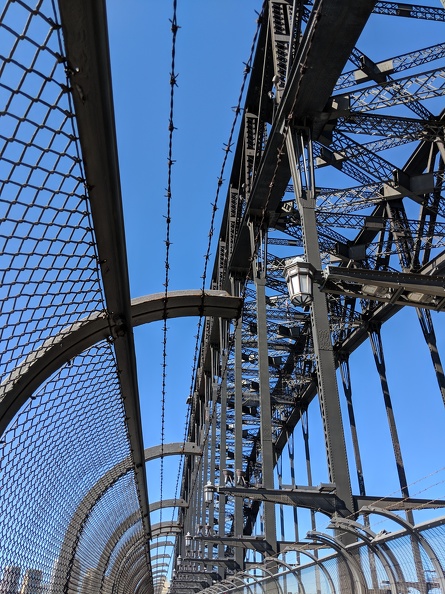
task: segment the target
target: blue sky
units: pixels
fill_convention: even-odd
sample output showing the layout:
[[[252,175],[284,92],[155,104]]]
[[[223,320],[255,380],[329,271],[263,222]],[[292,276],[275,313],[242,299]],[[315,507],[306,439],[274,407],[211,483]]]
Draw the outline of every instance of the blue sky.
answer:
[[[178,2],[178,25],[176,68],[178,85],[175,89],[173,156],[172,204],[170,289],[195,289],[201,287],[211,212],[223,156],[223,145],[227,140],[234,115],[232,108],[237,102],[244,66],[256,27],[256,12],[262,3],[258,0],[227,0],[218,3],[199,0]],[[107,0],[117,129],[131,281],[132,297],[164,291],[165,226],[171,54],[171,33],[172,3],[165,1],[130,0],[123,6],[120,0]],[[414,312],[406,311],[386,325],[383,334],[390,386],[396,417],[403,420],[400,437],[406,457],[408,478],[413,481],[435,472],[431,479],[411,488],[411,496],[444,497],[443,472],[436,473],[443,465],[441,438],[443,433],[444,409],[436,386],[429,355]],[[395,494],[398,490],[389,443],[383,402],[369,344],[350,359],[358,428],[368,448],[362,452],[368,494]],[[186,400],[190,387],[197,320],[175,320],[169,322],[165,441],[182,441],[185,426]],[[145,445],[150,446],[160,442],[162,323],[136,329],[141,402]],[[358,46],[377,61],[409,50],[413,40],[425,31],[417,20],[404,21],[408,34],[404,37],[389,34],[390,18],[374,17],[374,28],[363,36]],[[166,458],[164,497],[173,497],[177,471],[177,458]],[[159,498],[159,467],[152,462],[147,469],[151,502]],[[422,47],[442,40],[443,23],[428,29],[428,36],[423,44],[417,39],[413,47]],[[321,425],[316,420],[312,435],[314,442],[319,439],[320,468],[324,467]],[[326,481],[325,470],[320,471],[313,482]],[[439,351],[445,352],[444,333],[440,332]],[[437,482],[437,486],[421,494],[421,490]],[[226,190],[224,185],[220,206],[221,213]],[[347,447],[352,458],[350,438]],[[438,315],[433,315],[438,330]],[[354,477],[354,492],[358,491]]]
[[[244,70],[257,24],[258,0],[239,1],[231,0],[219,4],[190,0],[185,4],[179,2],[176,59],[177,86],[175,90],[173,153],[172,197],[170,270],[170,289],[201,289],[212,207],[223,157],[223,145],[227,140],[234,116],[232,108],[237,103]],[[168,135],[172,36],[170,26],[172,2],[135,1],[123,11],[121,2],[112,0],[107,3],[116,117],[132,297],[163,291],[165,254]],[[197,318],[169,321],[166,414],[166,441],[182,441],[184,434],[186,405],[191,379]],[[162,323],[136,329],[141,401],[145,446],[160,444],[161,435],[160,426]],[[159,499],[157,463],[151,462],[148,467],[150,500]],[[166,474],[176,479],[178,458],[165,458]],[[174,496],[174,484],[164,491],[164,497]],[[224,208],[225,188],[220,197],[220,214]],[[210,272],[213,266],[213,253],[210,260]],[[218,220],[215,234],[220,233]]]

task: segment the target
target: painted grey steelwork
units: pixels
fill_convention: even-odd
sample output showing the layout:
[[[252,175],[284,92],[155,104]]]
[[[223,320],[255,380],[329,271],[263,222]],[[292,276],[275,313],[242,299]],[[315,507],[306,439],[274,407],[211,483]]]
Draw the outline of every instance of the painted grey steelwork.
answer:
[[[97,503],[115,483],[133,469],[131,459],[127,458],[115,466],[102,476],[98,482],[90,489],[78,506],[70,521],[65,533],[65,537],[61,547],[56,566],[56,574],[69,576],[70,564],[70,559],[74,557],[79,536],[86,520]],[[200,455],[200,451],[195,444],[187,442],[166,444],[163,446],[153,446],[144,450],[144,461],[148,462],[158,458],[162,455],[176,455],[180,454],[195,455]],[[112,550],[129,527],[142,520],[140,513],[135,513],[121,524],[110,538],[98,564],[98,569],[104,573]],[[181,499],[168,501],[156,502],[149,507],[150,513],[161,507],[176,506],[181,507],[187,507],[187,502]],[[163,525],[161,532],[157,533],[159,526],[155,525],[150,534],[152,538],[166,533]]]
[[[8,377],[0,387],[0,430],[3,431],[22,405],[39,387],[53,373],[89,347],[103,340],[115,339],[120,331],[120,326],[101,313],[96,313],[64,330],[57,336],[51,339],[37,351],[32,353],[10,374],[17,380],[12,382]],[[242,301],[222,291],[211,291],[185,290],[169,292],[166,308],[168,318],[204,315],[208,316],[237,317]],[[159,293],[131,300],[130,321],[132,327],[164,319],[164,294]],[[169,455],[168,447],[164,455]],[[179,450],[172,453],[181,453]]]
[[[348,356],[370,336],[377,362],[384,362],[382,345],[375,341],[382,325],[407,305],[416,307],[441,394],[445,394],[445,382],[430,310],[442,311],[445,304],[444,262],[441,193],[443,182],[443,112],[436,116],[421,102],[428,95],[411,91],[407,82],[392,79],[391,74],[436,60],[441,54],[441,44],[376,64],[355,47],[372,13],[443,21],[445,10],[369,1],[352,2],[316,1],[306,4],[289,0],[269,0],[262,9],[256,51],[236,145],[211,285],[245,297],[243,310],[236,326],[212,332],[211,347],[205,334],[196,378],[190,437],[204,434],[207,420],[215,408],[209,380],[220,370],[216,410],[221,429],[215,439],[212,426],[210,447],[197,471],[189,461],[184,470],[183,492],[197,503],[182,512],[185,533],[177,540],[176,554],[182,553],[187,530],[198,541],[213,545],[215,562],[224,550],[239,562],[255,547],[250,537],[256,527],[263,551],[283,552],[287,545],[276,536],[275,504],[309,508],[314,531],[316,511],[330,515],[346,573],[353,564],[352,582],[344,588],[367,588],[361,568],[343,550],[361,536],[353,528],[341,529],[335,520],[340,516],[356,518],[362,507],[374,499],[376,507],[402,510],[412,519],[413,510],[442,507],[444,500],[410,498],[383,364],[378,367],[402,495],[388,498],[367,495],[352,398]],[[297,249],[313,269],[313,289],[304,311],[290,307],[282,276],[285,247],[292,257]],[[318,491],[312,482],[311,452],[305,415],[315,397],[320,403],[327,461],[327,488]],[[290,436],[298,423],[303,426],[307,483],[283,487],[278,460],[294,443]],[[375,587],[377,556],[386,568],[392,590],[403,587],[393,557],[371,544],[369,565]],[[320,170],[329,166],[341,171],[360,187],[330,189],[315,181]],[[380,156],[380,152],[415,141],[419,144],[405,164],[394,165]],[[211,503],[204,514],[199,497],[207,480],[215,481],[219,514]],[[345,433],[351,431],[359,494],[352,491]],[[403,104],[420,119],[398,115],[375,115],[369,110]],[[443,96],[442,84],[433,82],[442,70],[437,65],[418,85],[431,81],[431,96]],[[213,515],[218,534],[196,534],[191,528]],[[337,381],[339,366],[348,408],[346,417],[342,413]],[[409,220],[410,202],[421,205],[418,219]],[[379,135],[384,140],[357,142],[358,134]],[[414,544],[412,548],[420,588],[423,580]],[[335,95],[346,82],[354,90]],[[278,474],[279,489],[275,488],[274,471]],[[294,515],[295,540],[299,529]],[[270,253],[276,244],[280,256]],[[358,85],[369,84],[362,94]],[[216,475],[207,468],[216,464]],[[294,201],[285,197],[292,190]]]
[[[444,532],[444,517],[432,522],[427,522],[414,527],[395,514],[385,511],[384,515],[391,518],[395,523],[404,526],[403,530],[393,533],[382,532],[377,535],[364,526],[348,520],[340,519],[342,528],[348,524],[355,529],[368,534],[361,543],[356,543],[345,546],[330,535],[315,533],[308,536],[325,542],[332,550],[337,551],[332,555],[326,555],[321,559],[301,547],[300,552],[312,561],[308,563],[298,563],[285,569],[282,573],[276,573],[269,578],[261,579],[261,587],[266,591],[277,586],[281,579],[285,583],[292,583],[293,578],[303,590],[307,578],[310,585],[317,580],[317,572],[321,572],[328,586],[328,591],[319,583],[320,591],[332,594],[342,591],[351,592],[367,592],[375,589],[406,592],[408,587],[419,587],[419,583],[411,582],[404,572],[408,569],[406,563],[407,550],[405,545],[401,543],[411,536],[425,547],[433,568],[433,574],[420,590],[426,592],[436,588],[443,593],[443,556],[439,562],[440,553],[442,549],[441,536]],[[389,579],[380,584],[376,583],[369,586],[364,571],[364,567],[360,567],[360,561],[369,549],[379,549],[380,559]],[[212,594],[220,591],[243,592],[245,572],[238,572],[235,579],[225,580],[205,590],[206,594]],[[336,565],[342,557],[345,572],[349,573],[348,584],[340,579]],[[375,513],[380,514],[380,510],[370,508],[364,509],[364,513]],[[432,537],[430,531],[438,529],[439,533]]]
[[[209,291],[181,291],[130,300],[111,85],[111,76],[104,0],[58,0],[66,55],[52,52],[65,66],[74,108],[89,201],[106,308],[41,336],[52,338],[26,344],[25,355],[0,386],[0,435],[18,419],[18,431],[33,424],[31,412],[18,417],[45,381],[88,348],[107,340],[115,352],[130,447],[116,464],[76,496],[53,569],[56,578],[49,587],[54,592],[92,589],[105,593],[158,592],[164,585],[168,563],[151,561],[170,557],[166,553],[150,558],[150,550],[173,547],[178,566],[170,594],[207,588],[207,592],[286,592],[291,579],[299,592],[359,592],[445,591],[443,537],[444,519],[427,526],[414,526],[414,511],[444,507],[444,500],[411,497],[386,366],[380,327],[405,306],[415,307],[443,402],[445,398],[445,380],[431,313],[445,310],[445,212],[443,207],[445,110],[435,115],[427,106],[426,99],[440,100],[445,93],[443,69],[436,61],[444,56],[444,43],[375,62],[355,46],[373,14],[443,23],[445,9],[369,0],[267,0],[259,17],[254,58],[245,67],[251,74],[243,105],[235,109],[241,120]],[[143,449],[132,327],[151,321],[189,315],[206,316],[192,391],[188,435],[184,442]],[[368,496],[352,399],[350,354],[369,338],[381,387],[401,497]],[[97,541],[103,547],[93,568],[81,570],[82,545],[95,544],[95,512],[116,484],[134,474],[140,510],[123,512]],[[180,496],[148,504],[145,462],[162,457],[185,454]],[[290,304],[282,272],[296,249],[310,265],[313,286],[305,302]],[[314,488],[313,447],[309,441],[308,407],[317,398],[320,403],[327,482]],[[283,505],[309,509],[312,543],[300,543],[297,512],[289,529],[285,526]],[[315,178],[329,167],[347,177],[354,188],[325,188]],[[387,517],[403,528],[399,533],[376,535],[371,526],[372,515]],[[150,526],[149,513],[170,506],[178,507],[177,520]],[[358,494],[353,493],[346,450],[348,430],[352,439]],[[267,558],[266,578],[250,575],[248,559]],[[295,550],[298,566],[282,571],[284,562],[268,556]],[[318,511],[329,516],[335,537],[315,529]],[[293,430],[301,425],[303,464],[295,460]],[[404,163],[389,158],[411,142],[417,146]],[[336,376],[339,367],[348,413],[343,416]],[[292,486],[283,485],[283,462],[287,450]],[[4,569],[3,586],[13,572],[18,584],[16,563]],[[322,559],[317,556],[322,544],[337,552]],[[40,436],[39,427],[23,448],[26,452]],[[45,16],[52,35],[60,26]],[[20,66],[29,80],[34,66]],[[3,64],[15,64],[14,48]],[[9,0],[34,15],[40,11]],[[28,24],[17,39],[28,41]],[[31,411],[38,418],[47,402]],[[4,449],[17,447],[14,434]],[[310,562],[302,566],[299,555],[308,555]],[[304,483],[296,485],[295,467]],[[170,535],[177,540],[152,541]],[[406,521],[392,512],[405,512]],[[384,116],[370,112],[384,108]]]
[[[122,391],[126,396],[124,401],[128,431],[133,451],[134,469],[142,513],[142,519],[147,539],[150,533],[147,486],[147,481],[143,456],[143,443],[137,380],[136,359],[131,320],[129,282],[120,183],[111,82],[111,76],[105,3],[84,1],[60,0],[59,5],[69,73],[74,91],[72,95],[91,202],[92,215],[108,311],[107,318],[117,326],[114,348],[120,373],[119,378]],[[147,549],[147,563],[149,563],[149,553]]]
[[[157,510],[166,508],[171,507],[180,507],[184,508],[188,507],[188,503],[183,499],[180,498],[176,499],[167,499],[158,501],[150,504],[149,508],[151,513]]]

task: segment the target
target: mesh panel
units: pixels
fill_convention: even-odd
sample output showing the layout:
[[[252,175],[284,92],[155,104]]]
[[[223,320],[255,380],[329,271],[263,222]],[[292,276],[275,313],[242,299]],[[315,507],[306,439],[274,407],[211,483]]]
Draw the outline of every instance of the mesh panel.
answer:
[[[147,571],[143,564],[144,548],[144,541],[143,534],[141,533],[133,536],[120,551],[116,558],[110,575],[110,579],[108,583],[112,588],[113,594],[129,594],[134,591],[134,581],[140,570]],[[104,594],[111,594],[111,590],[109,589]]]
[[[405,582],[418,583],[416,567],[414,563],[413,546],[412,540],[410,536],[403,536],[396,540],[390,541],[386,544],[394,555],[397,561],[403,576]]]
[[[67,80],[58,13],[55,0],[5,0],[0,11],[0,113],[3,119],[0,131],[0,317],[0,400],[20,374],[10,375],[22,361],[50,346],[59,332],[93,312],[106,311],[97,264],[96,249],[73,109]],[[16,594],[22,585],[29,593],[96,590],[116,545],[116,532],[127,517],[140,513],[123,405],[112,347],[105,342],[89,349],[51,377],[13,418],[2,437],[0,469],[0,590]]]
[[[87,565],[86,547],[102,547],[109,533],[125,515],[137,508],[137,497],[132,473],[128,471],[130,452],[124,419],[124,413],[110,345],[104,343],[94,347],[74,360],[50,380],[23,408],[3,436],[1,468],[0,531],[0,568],[12,567],[20,568],[22,578],[26,569],[41,570],[43,583],[52,583],[52,592],[62,591],[67,579],[66,571],[73,568],[73,549],[80,542],[81,561]],[[97,506],[103,487],[93,488],[103,476],[112,476],[115,468],[127,473],[110,488]],[[117,498],[124,496],[123,511],[118,511]],[[109,531],[104,525],[107,513],[110,520]],[[76,524],[76,516],[81,524]]]
[[[442,525],[422,532],[420,533],[427,541],[431,547],[441,567],[441,572],[439,573],[433,568],[428,568],[425,572],[427,587],[429,592],[433,591],[436,594],[441,590],[438,581],[438,577],[444,575],[445,561],[445,526]]]
[[[80,569],[83,575],[93,568],[99,569],[100,586],[105,567],[102,553],[105,551],[114,533],[126,518],[138,511],[139,507],[133,473],[129,472],[118,479],[111,487],[106,490],[93,509],[85,525],[82,530],[82,534],[77,547],[76,556],[80,565]]]
[[[107,560],[105,572],[106,580],[115,564],[117,558],[123,550],[127,547],[130,540],[138,539],[142,534],[142,523],[139,521],[132,526],[123,534],[121,538],[111,552]]]
[[[300,572],[300,578],[306,592],[321,592],[321,594],[337,594],[332,591],[328,581],[324,573],[317,567],[312,567],[307,568],[303,568]],[[333,576],[334,581],[336,576]]]
[[[0,275],[0,305],[1,313],[0,336],[0,380],[4,381],[19,361],[63,328],[85,316],[89,312],[104,309],[97,267],[97,261],[89,216],[89,206],[85,193],[84,177],[80,163],[74,118],[68,93],[56,14],[51,0],[30,0],[26,1],[7,1],[0,15],[0,111],[2,118],[0,137],[0,252],[2,256]]]
[[[326,559],[319,564],[323,565],[331,576],[335,587],[336,592],[349,593],[353,594],[354,590],[353,585],[351,581],[351,577],[345,562],[341,557],[330,559]]]
[[[365,547],[360,547],[357,551],[351,552],[362,572],[366,580],[367,586],[372,589],[377,589],[387,584],[388,576],[383,567],[381,561],[371,548]]]

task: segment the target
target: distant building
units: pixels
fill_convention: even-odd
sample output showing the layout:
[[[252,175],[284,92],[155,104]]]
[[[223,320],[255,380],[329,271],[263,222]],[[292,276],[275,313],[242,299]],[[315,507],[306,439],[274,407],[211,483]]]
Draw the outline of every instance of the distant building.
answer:
[[[21,571],[20,567],[16,566],[8,566],[3,570],[3,574],[0,583],[0,594],[19,594],[19,587]]]
[[[42,581],[43,573],[41,570],[33,569],[28,569],[25,573],[20,591],[20,594],[42,594]]]

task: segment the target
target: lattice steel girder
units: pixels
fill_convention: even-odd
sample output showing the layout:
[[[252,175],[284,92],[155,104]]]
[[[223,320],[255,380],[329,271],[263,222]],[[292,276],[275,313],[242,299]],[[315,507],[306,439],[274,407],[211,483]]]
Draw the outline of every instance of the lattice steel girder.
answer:
[[[443,8],[402,3],[398,2],[378,1],[375,5],[373,12],[377,14],[381,14],[400,17],[421,19],[439,21],[445,21],[445,11]]]
[[[301,50],[293,63],[283,95],[252,187],[250,198],[244,217],[244,221],[235,245],[230,264],[233,269],[249,271],[250,265],[250,238],[246,222],[253,212],[261,212],[267,203],[267,209],[274,212],[289,182],[290,174],[289,166],[283,143],[283,128],[291,112],[296,120],[310,118],[323,111],[338,78],[374,6],[374,0],[347,0],[340,4],[334,0],[327,0],[322,3],[316,2],[301,43]],[[276,175],[276,160],[278,151],[282,151],[281,166]],[[342,30],[342,36],[337,35],[338,30]],[[315,131],[316,138],[319,131]]]
[[[17,381],[12,382],[10,376],[0,387],[0,435],[4,432],[8,424],[23,404],[51,374],[89,347],[102,340],[115,340],[121,331],[121,323],[107,319],[104,314],[96,313],[62,331],[59,335],[49,340],[37,351],[31,354],[12,374]],[[168,318],[203,315],[213,317],[236,317],[241,306],[241,299],[233,297],[222,291],[192,291],[176,291],[168,293],[166,308]],[[135,326],[163,319],[165,295],[161,293],[131,300],[131,325]]]
[[[362,68],[342,74],[337,82],[336,89],[346,88],[372,80],[375,75],[385,78],[389,74],[420,66],[431,61],[437,60],[441,58],[445,55],[445,44],[436,44],[438,45],[428,47],[382,61],[373,64],[373,72],[369,73],[367,68],[364,63]]]
[[[321,291],[337,294],[352,294],[358,297],[393,303],[397,305],[407,305],[439,310],[445,306],[445,280],[441,277],[420,274],[396,272],[378,271],[374,270],[327,266],[323,274],[323,280],[321,284]]]
[[[409,104],[418,101],[443,96],[445,93],[444,68],[438,68],[424,73],[411,75],[379,85],[373,85],[345,94],[341,94],[333,96],[333,101],[338,104],[343,105],[348,104],[348,109],[356,109],[364,112],[370,110],[375,110],[398,105]]]

